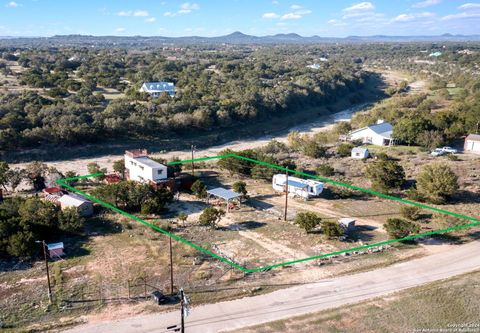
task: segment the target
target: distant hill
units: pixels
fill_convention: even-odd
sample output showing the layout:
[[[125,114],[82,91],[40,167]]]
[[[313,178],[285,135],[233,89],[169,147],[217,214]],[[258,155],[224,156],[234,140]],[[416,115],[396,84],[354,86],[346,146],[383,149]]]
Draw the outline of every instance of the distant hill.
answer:
[[[78,35],[60,35],[49,37],[0,37],[0,45],[21,46],[43,45],[62,46],[88,45],[91,46],[155,46],[169,44],[302,44],[325,43],[373,43],[408,42],[432,42],[451,41],[455,42],[474,41],[480,41],[480,35],[458,35],[446,34],[435,36],[387,36],[383,35],[367,36],[350,36],[342,38],[314,36],[306,37],[294,33],[259,36],[248,35],[238,31],[224,36],[210,37],[195,36],[175,37],[153,36],[100,36]]]

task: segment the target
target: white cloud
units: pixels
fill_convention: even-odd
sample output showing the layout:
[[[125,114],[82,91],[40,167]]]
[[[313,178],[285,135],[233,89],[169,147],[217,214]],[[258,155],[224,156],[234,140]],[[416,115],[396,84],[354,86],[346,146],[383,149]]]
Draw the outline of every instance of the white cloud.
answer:
[[[174,17],[178,15],[182,15],[191,13],[192,11],[199,10],[200,8],[199,4],[187,2],[180,5],[180,9],[176,12],[166,11],[163,15],[167,17]]]
[[[267,12],[269,13],[264,13],[262,16],[262,18],[267,19],[276,19],[280,16],[279,15],[273,12]]]
[[[442,0],[426,0],[415,3],[411,6],[414,8],[424,8],[436,5],[440,3],[441,3]]]
[[[127,17],[133,16],[134,17],[147,17],[149,16],[149,12],[145,10],[137,10],[135,11],[121,11],[117,13],[118,16]]]
[[[180,11],[179,9],[178,14],[187,14],[195,10],[199,10],[199,5],[195,3],[193,3],[185,2],[187,3],[183,3],[180,7]]]
[[[375,6],[370,2],[360,2],[362,3],[358,3],[344,9],[342,10],[345,12],[351,12],[366,11],[370,11],[375,9]]]
[[[457,8],[461,10],[480,9],[480,3],[466,3],[462,5]]]
[[[282,16],[281,15],[281,20],[286,20],[301,19],[302,17],[302,15],[294,13],[288,13],[286,14]]]
[[[435,15],[435,14],[428,12],[424,12],[422,13],[415,13],[405,14],[401,14],[396,17],[392,19],[392,22],[408,22],[416,20],[421,19],[432,17],[436,16]]]
[[[16,8],[20,6],[21,6],[21,5],[13,1],[9,2],[8,4],[4,5],[9,8]]]
[[[449,15],[442,17],[441,20],[446,21],[450,20],[467,19],[471,19],[480,18],[480,13],[473,13],[461,12],[461,13]]]
[[[121,27],[120,27],[116,29],[116,32],[124,32],[127,30],[125,28]]]
[[[294,4],[293,6],[292,4],[290,8],[294,10],[302,9],[303,7],[299,5]]]
[[[152,23],[156,21],[156,18],[154,17],[150,17],[146,19],[145,22],[150,23]]]
[[[345,19],[358,17],[362,17],[374,15],[374,11],[375,7],[371,2],[362,2],[353,5],[349,7],[343,9],[343,14],[344,12],[343,18]]]
[[[274,5],[278,5],[279,3],[279,1],[275,0],[273,0],[272,3]]]

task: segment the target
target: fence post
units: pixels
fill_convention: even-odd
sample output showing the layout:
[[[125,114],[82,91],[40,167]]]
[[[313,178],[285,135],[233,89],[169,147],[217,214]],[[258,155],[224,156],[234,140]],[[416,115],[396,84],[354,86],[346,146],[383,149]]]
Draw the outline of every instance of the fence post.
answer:
[[[144,279],[144,298],[147,299],[147,281],[145,276]]]
[[[127,282],[128,290],[128,298],[130,301],[131,296],[130,291],[130,281],[128,278]]]

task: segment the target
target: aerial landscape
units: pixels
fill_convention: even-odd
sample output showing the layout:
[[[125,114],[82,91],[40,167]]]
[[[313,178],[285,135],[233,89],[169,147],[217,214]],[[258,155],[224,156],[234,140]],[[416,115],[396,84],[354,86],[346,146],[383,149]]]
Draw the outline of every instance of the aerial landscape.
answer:
[[[433,0],[383,1],[233,1],[87,1],[22,0],[0,2],[0,332],[138,333],[153,332],[480,332],[480,42],[480,2]]]

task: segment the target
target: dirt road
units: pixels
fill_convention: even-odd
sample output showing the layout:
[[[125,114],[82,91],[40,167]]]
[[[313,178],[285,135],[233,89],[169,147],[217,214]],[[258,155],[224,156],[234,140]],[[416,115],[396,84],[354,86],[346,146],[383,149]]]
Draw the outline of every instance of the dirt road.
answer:
[[[480,249],[480,241],[475,241],[450,250],[375,270],[326,280],[320,280],[319,282],[290,288],[259,296],[242,298],[237,300],[195,307],[191,309],[191,314],[186,320],[186,331],[190,333],[199,332],[223,332],[253,325],[333,308],[389,294],[401,290],[479,269],[480,265],[480,257],[478,253]],[[73,333],[92,333],[96,332],[109,333],[126,333],[167,332],[166,327],[172,325],[178,325],[180,320],[179,311],[160,314],[153,314],[115,321],[93,323],[67,331]]]
[[[323,116],[319,117],[311,123],[295,126],[275,137],[271,136],[266,136],[250,139],[235,141],[201,150],[195,151],[195,157],[212,156],[216,155],[221,151],[227,148],[238,150],[250,149],[260,147],[266,144],[273,139],[283,142],[286,142],[289,131],[298,131],[305,134],[312,134],[326,130],[332,127],[337,121],[346,121],[350,120],[353,114],[365,107],[365,104],[361,104],[331,115]],[[87,174],[87,163],[94,162],[98,163],[101,167],[111,171],[113,161],[123,158],[123,155],[107,155],[91,158],[84,158],[68,160],[63,160],[45,163],[49,166],[53,166],[61,172],[74,171],[80,174]],[[182,159],[188,159],[192,156],[190,151],[172,151],[160,154],[154,154],[155,157],[164,158],[178,157]],[[23,168],[29,163],[16,163],[9,166]]]

